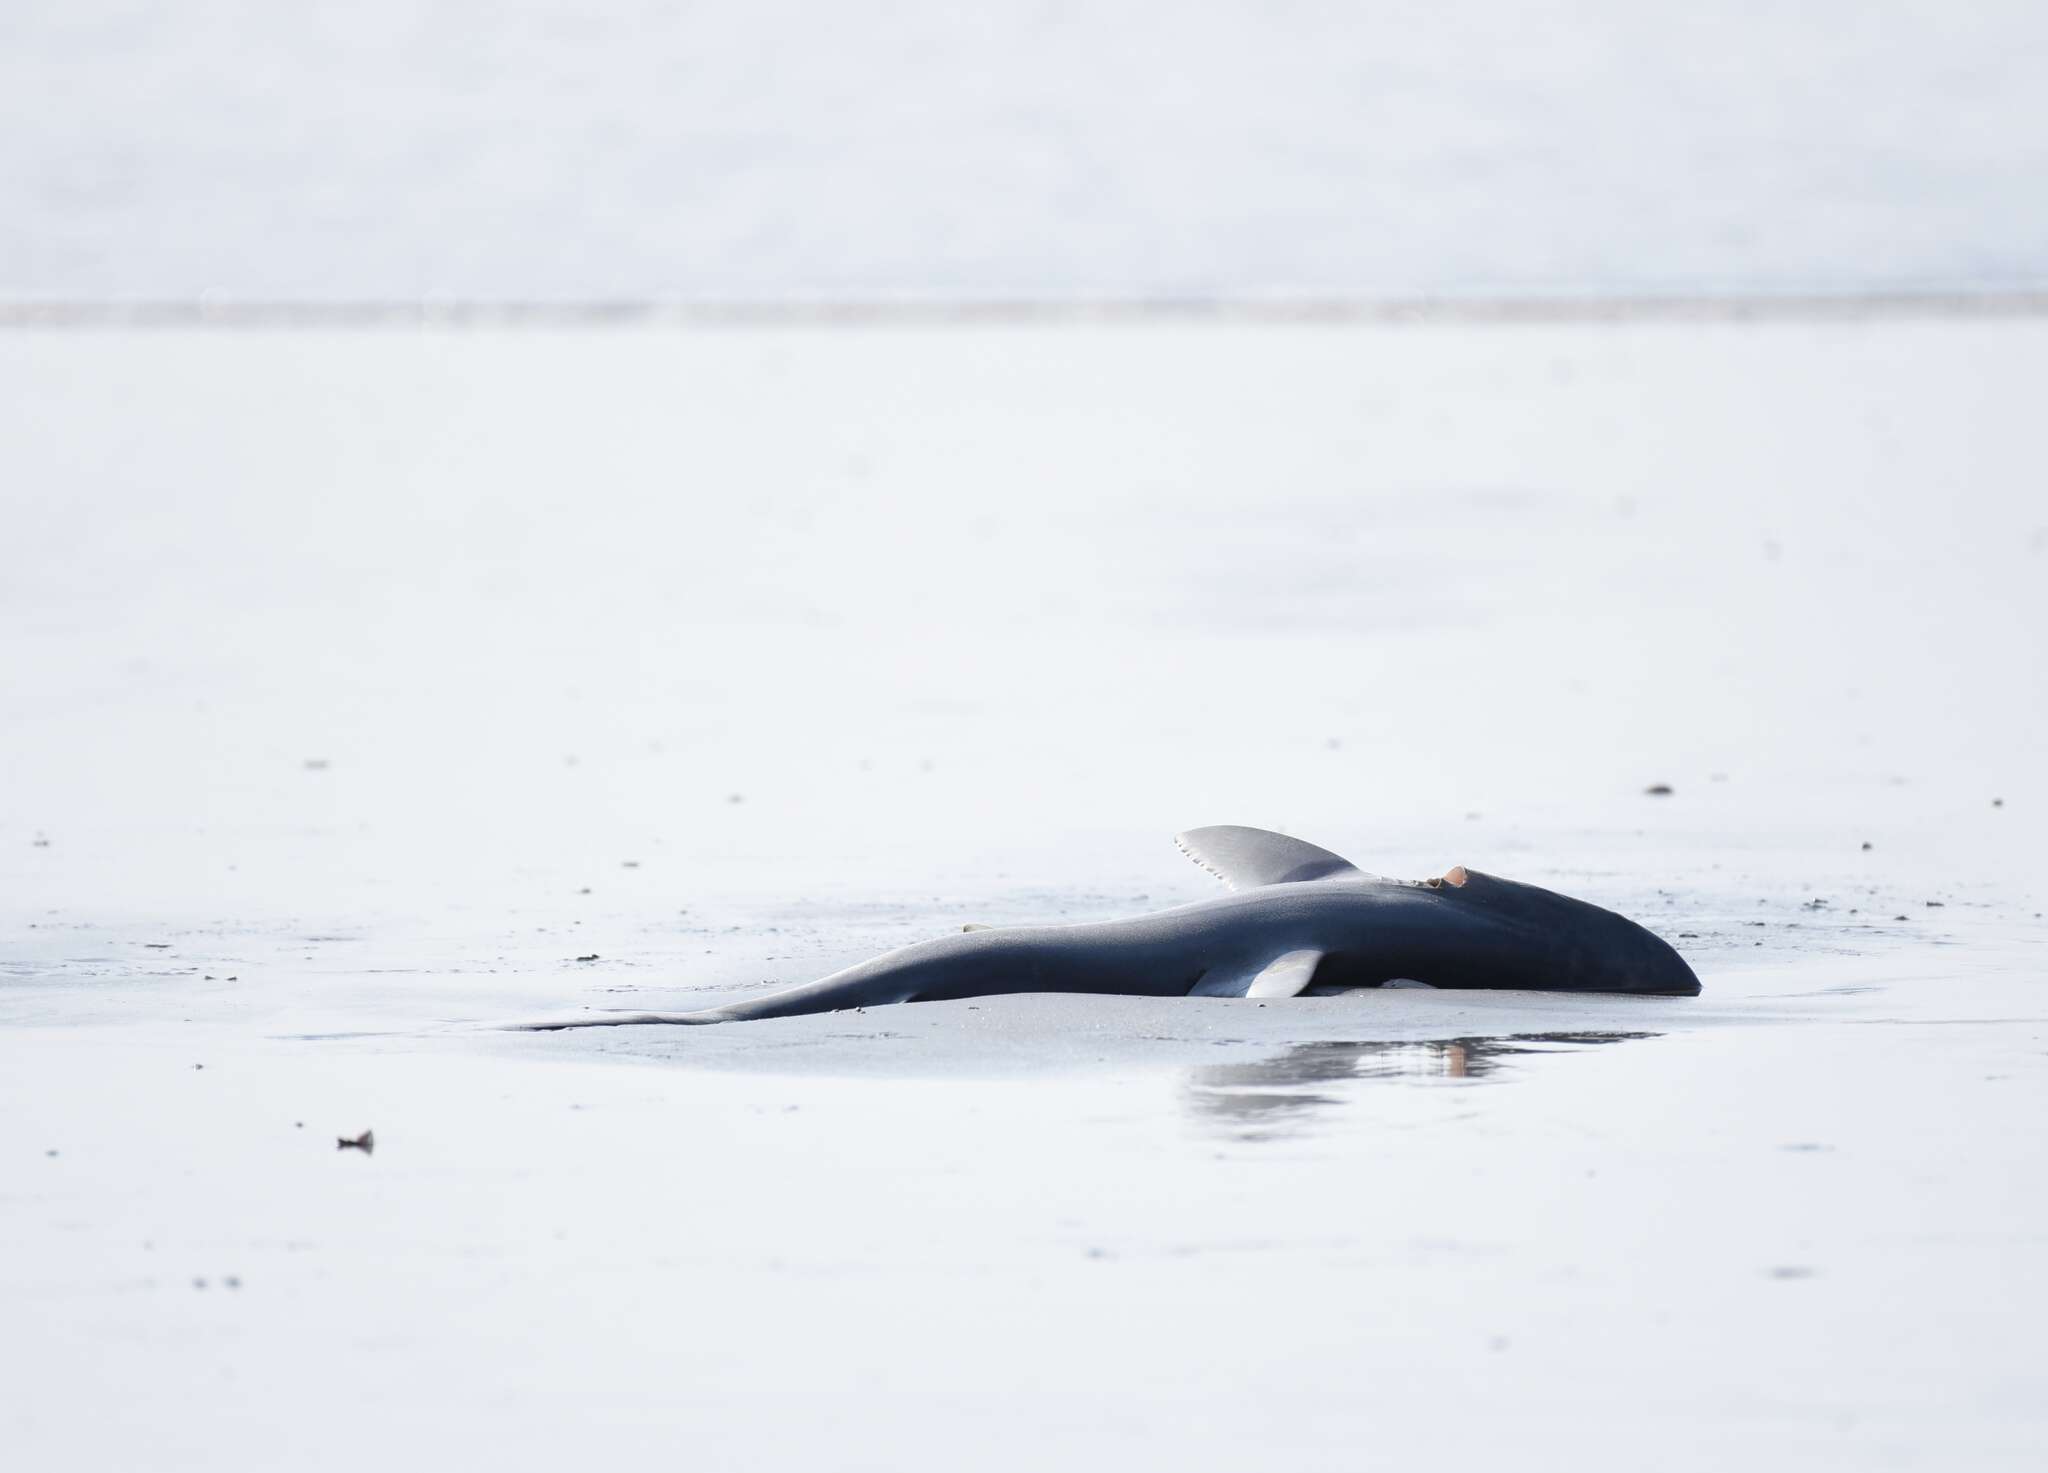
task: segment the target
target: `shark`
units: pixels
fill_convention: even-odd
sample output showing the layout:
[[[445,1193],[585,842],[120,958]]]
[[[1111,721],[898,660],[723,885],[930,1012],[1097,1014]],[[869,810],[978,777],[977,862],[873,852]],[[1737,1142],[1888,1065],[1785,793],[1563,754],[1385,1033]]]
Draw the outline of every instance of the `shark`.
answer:
[[[1394,987],[1692,996],[1702,991],[1698,976],[1670,944],[1637,922],[1585,901],[1458,865],[1437,877],[1416,881],[1379,877],[1308,841],[1259,828],[1222,824],[1183,831],[1175,841],[1190,858],[1226,883],[1226,893],[1194,903],[1127,918],[1056,925],[976,926],[902,947],[819,979],[691,1011],[592,1013],[506,1025],[521,1030],[732,1023],[888,1005],[1023,993],[1067,993],[1274,1000]]]

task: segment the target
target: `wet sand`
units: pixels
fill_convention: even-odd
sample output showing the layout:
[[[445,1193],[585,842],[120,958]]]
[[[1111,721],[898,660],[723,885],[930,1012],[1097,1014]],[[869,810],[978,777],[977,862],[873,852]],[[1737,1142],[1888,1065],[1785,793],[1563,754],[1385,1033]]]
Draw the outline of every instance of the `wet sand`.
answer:
[[[14,552],[0,600],[6,790],[0,813],[0,1235],[0,1440],[26,1466],[359,1466],[367,1461],[885,1467],[1508,1461],[1536,1467],[2031,1467],[2043,1442],[2048,1034],[2038,858],[2048,556],[2033,389],[2048,371],[2048,322],[796,325],[632,332],[98,330],[0,333],[0,499]],[[1699,1000],[1402,992],[1286,1003],[1014,997],[708,1029],[509,1035],[477,1022],[584,1007],[666,1008],[793,979],[959,924],[1097,918],[1209,894],[1167,836],[1207,821],[1284,827],[1391,875],[1467,863],[1624,909],[1677,942],[1707,985]]]

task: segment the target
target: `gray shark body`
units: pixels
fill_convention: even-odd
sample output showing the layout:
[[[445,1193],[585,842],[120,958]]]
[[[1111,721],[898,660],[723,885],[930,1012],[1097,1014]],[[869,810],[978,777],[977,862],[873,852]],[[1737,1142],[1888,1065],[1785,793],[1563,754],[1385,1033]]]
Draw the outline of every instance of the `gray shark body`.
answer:
[[[813,982],[691,1012],[589,1015],[514,1025],[526,1029],[733,1022],[892,1004],[1027,992],[1274,998],[1403,984],[1445,988],[1507,988],[1573,992],[1697,995],[1700,981],[1672,947],[1638,924],[1586,902],[1459,867],[1437,879],[1415,882],[1380,878],[1306,842],[1256,829],[1225,826],[1191,830],[1176,840],[1191,857],[1233,886],[1234,894],[1128,919],[1067,925],[979,928],[906,946]]]

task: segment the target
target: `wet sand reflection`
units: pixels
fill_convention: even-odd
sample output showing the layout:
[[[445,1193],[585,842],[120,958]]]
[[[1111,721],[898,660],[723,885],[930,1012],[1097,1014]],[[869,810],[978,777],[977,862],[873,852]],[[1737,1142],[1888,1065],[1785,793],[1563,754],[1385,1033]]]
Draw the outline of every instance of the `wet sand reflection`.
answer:
[[[1206,1066],[1190,1071],[1185,1087],[1191,1109],[1198,1118],[1252,1140],[1278,1135],[1303,1127],[1317,1113],[1339,1102],[1340,1095],[1327,1087],[1364,1079],[1477,1080],[1509,1068],[1517,1056],[1571,1052],[1594,1046],[1660,1036],[1653,1032],[1586,1031],[1533,1033],[1420,1041],[1319,1041],[1295,1045],[1273,1058],[1247,1063]]]

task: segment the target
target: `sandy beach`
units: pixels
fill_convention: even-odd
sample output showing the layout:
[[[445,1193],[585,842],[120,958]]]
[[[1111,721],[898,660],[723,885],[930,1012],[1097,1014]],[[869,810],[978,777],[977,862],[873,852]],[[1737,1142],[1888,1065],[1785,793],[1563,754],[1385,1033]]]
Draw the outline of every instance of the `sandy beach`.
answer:
[[[2048,317],[1873,314],[1770,321],[733,323],[676,328],[11,328],[0,332],[0,755],[0,1452],[11,1467],[963,1467],[1500,1464],[1555,1469],[2034,1469],[2048,1440],[2048,997],[2041,959],[2048,544],[2039,385],[2048,381]],[[1403,992],[1275,1002],[1024,996],[700,1029],[518,1035],[482,1024],[580,1009],[673,1008],[791,981],[960,925],[1111,917],[1212,894],[1169,836],[1208,822],[1279,828],[1412,879],[1461,863],[1568,891],[1639,918],[1681,947],[1706,985],[1697,1000]]]

